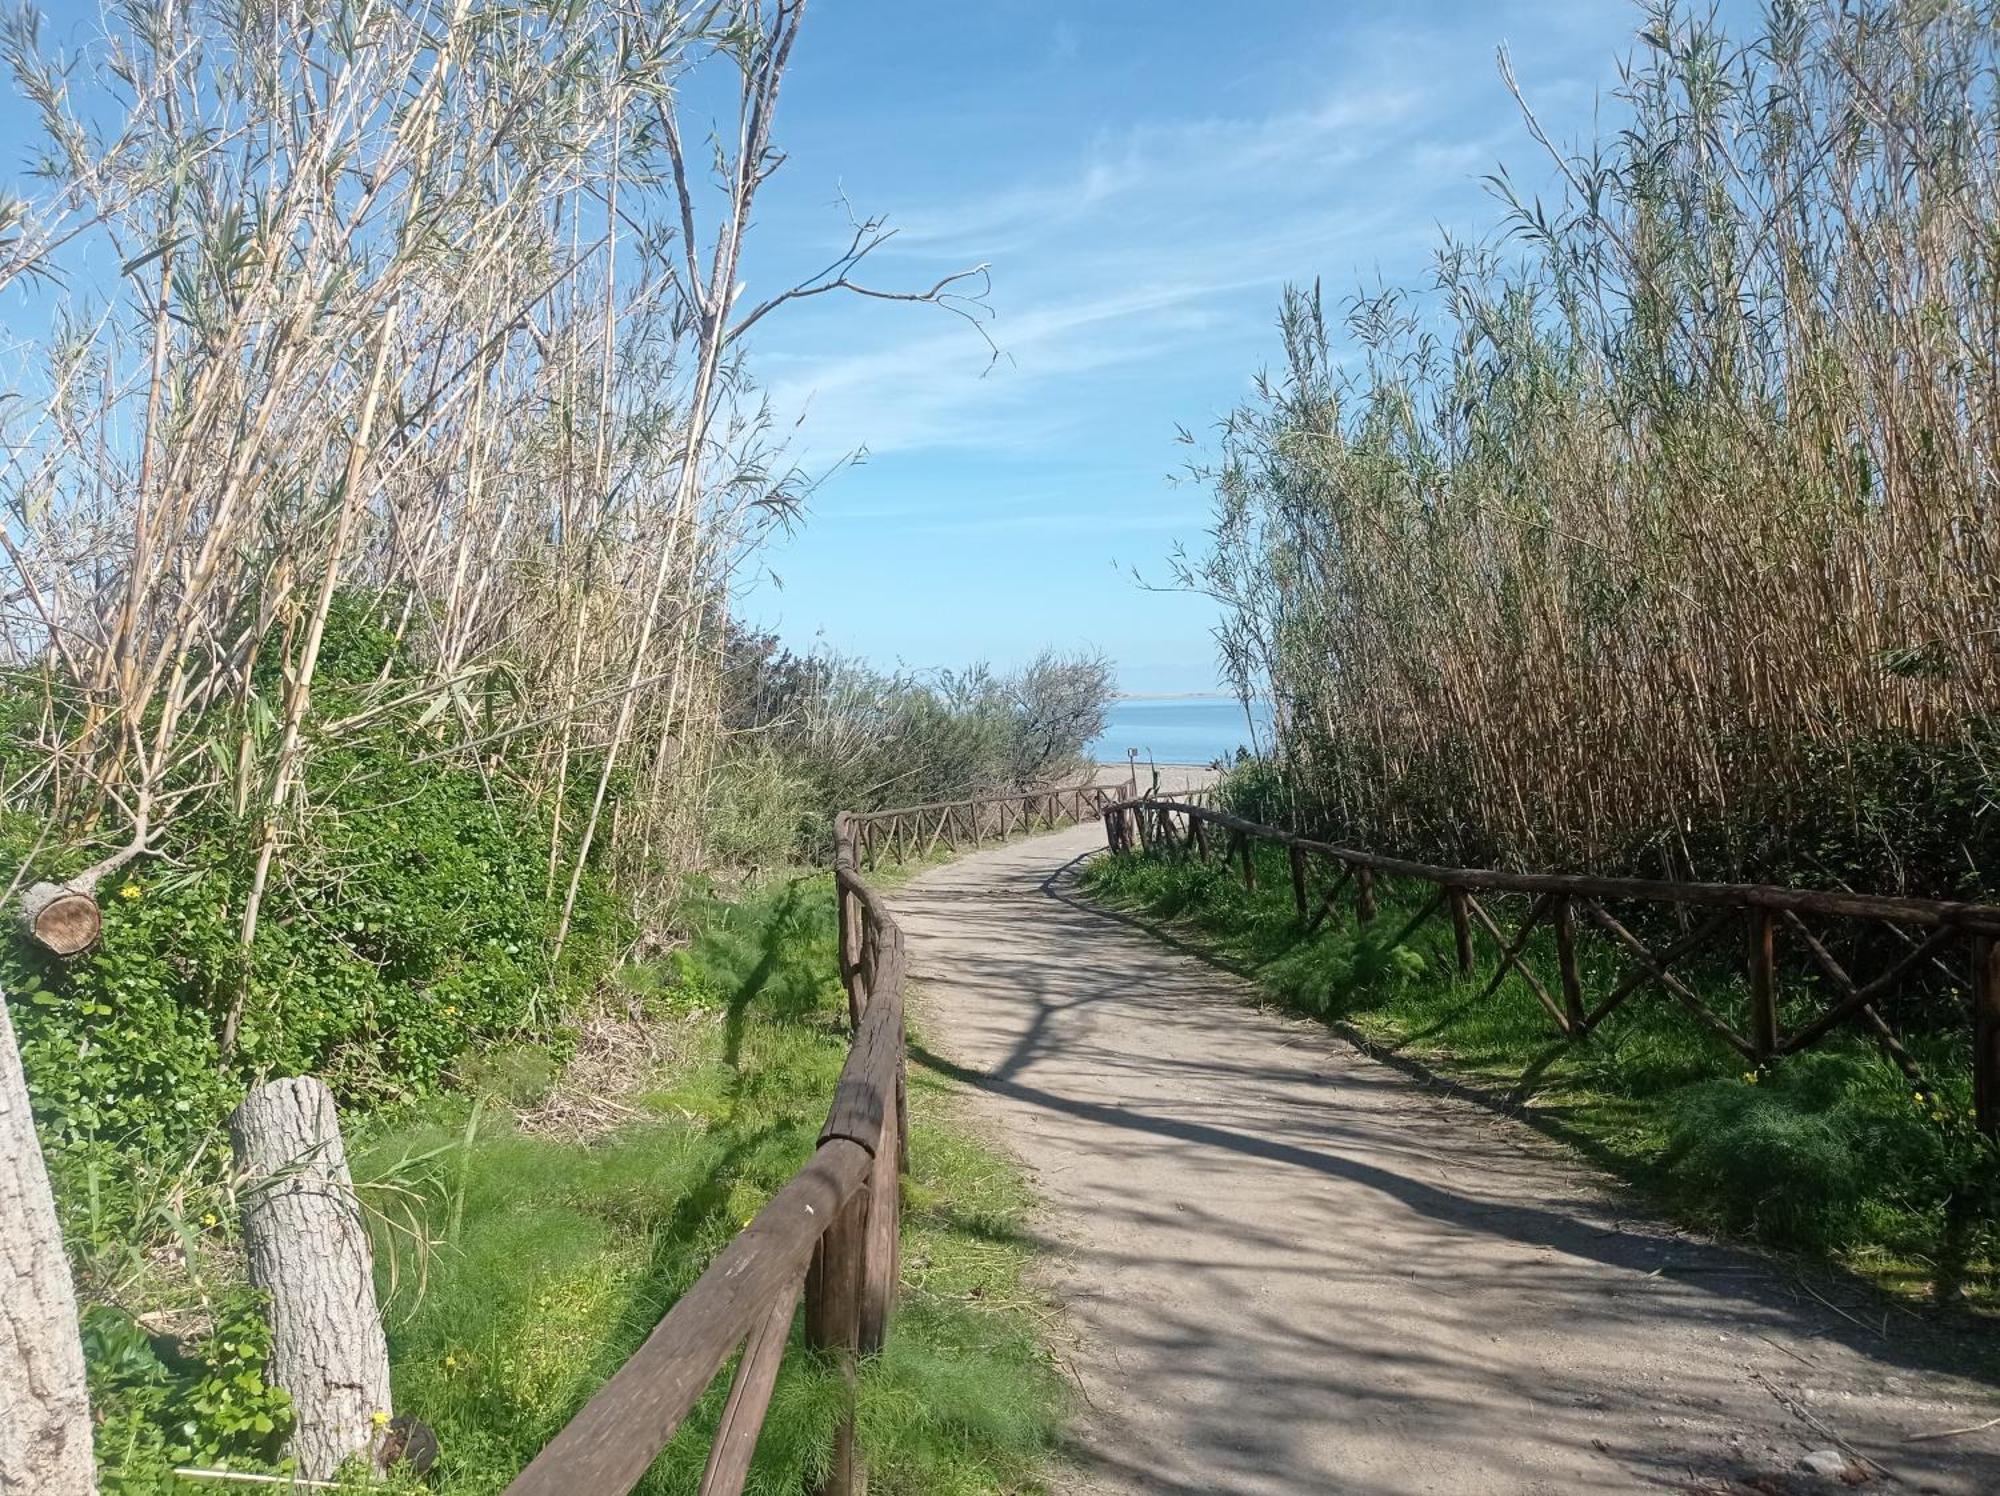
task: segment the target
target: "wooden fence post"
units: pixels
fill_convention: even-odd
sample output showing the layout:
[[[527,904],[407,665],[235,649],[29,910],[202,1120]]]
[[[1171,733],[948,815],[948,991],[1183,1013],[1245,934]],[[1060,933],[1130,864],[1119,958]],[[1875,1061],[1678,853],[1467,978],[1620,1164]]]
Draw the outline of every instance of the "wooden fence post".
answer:
[[[1972,963],[1972,991],[1974,1095],[1975,1121],[1980,1130],[1990,1137],[2000,1137],[2000,942],[1984,934],[1973,940]]]
[[[857,1338],[858,1353],[868,1356],[880,1351],[884,1343],[898,1287],[900,1256],[899,1128],[897,1124],[897,1107],[892,1103],[886,1113],[870,1179]]]
[[[1462,974],[1468,974],[1473,970],[1474,958],[1468,891],[1462,887],[1450,886],[1447,891],[1454,934],[1454,943],[1458,970]]]
[[[1308,901],[1304,849],[1292,842],[1288,847],[1291,879],[1297,918],[1303,923],[1308,917]]]
[[[1582,1038],[1586,1031],[1586,1018],[1576,951],[1576,925],[1572,900],[1566,896],[1555,899],[1551,912],[1557,936],[1559,972],[1563,998],[1563,1028],[1571,1038]]]
[[[1371,922],[1377,915],[1377,903],[1374,888],[1374,877],[1372,869],[1362,866],[1356,868],[1357,897],[1356,902],[1357,920],[1362,923]]]
[[[1750,910],[1748,963],[1752,1001],[1751,1040],[1758,1059],[1767,1060],[1777,1052],[1779,1041],[1776,983],[1775,950],[1776,919],[1769,910]]]
[[[91,1496],[96,1490],[91,1421],[73,1285],[5,1000],[0,997],[0,1269],[10,1287],[0,1298],[0,1491],[49,1496]]]
[[[295,1420],[290,1445],[300,1477],[329,1481],[346,1461],[361,1454],[379,1471],[391,1406],[388,1355],[374,1291],[372,1253],[346,1162],[331,1093],[317,1077],[270,1080],[250,1091],[230,1120],[235,1159],[250,1183],[243,1217],[251,1283],[270,1296],[271,1379],[291,1396]]]
[[[1200,860],[1205,864],[1209,859],[1209,848],[1205,822],[1200,817],[1193,817],[1197,854]]]
[[[1254,892],[1256,888],[1256,873],[1254,855],[1254,839],[1247,833],[1238,833],[1246,891]]]
[[[866,1185],[849,1199],[816,1245],[806,1283],[806,1344],[831,1356],[845,1384],[847,1404],[837,1429],[831,1467],[819,1490],[821,1496],[862,1496],[866,1489],[865,1469],[857,1443],[853,1409],[870,1190]]]
[[[848,993],[851,1032],[858,1029],[867,998],[863,968],[868,947],[860,902],[849,890],[842,888],[838,895],[844,984]]]

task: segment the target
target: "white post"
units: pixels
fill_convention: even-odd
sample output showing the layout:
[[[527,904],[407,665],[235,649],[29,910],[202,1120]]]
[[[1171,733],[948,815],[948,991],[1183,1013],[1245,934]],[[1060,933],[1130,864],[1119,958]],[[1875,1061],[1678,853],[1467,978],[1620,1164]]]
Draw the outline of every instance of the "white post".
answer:
[[[380,1470],[391,1410],[388,1355],[374,1290],[371,1249],[346,1162],[333,1101],[325,1084],[312,1076],[270,1081],[252,1090],[232,1117],[231,1132],[238,1165],[248,1178],[244,1223],[251,1282],[270,1294],[272,1338],[271,1379],[291,1396],[295,1417],[291,1448],[301,1478],[327,1480],[358,1454]]]
[[[23,1072],[4,997],[0,997],[0,1276],[0,1451],[0,1496],[94,1496],[96,1489],[91,1427],[74,1292],[45,1166],[32,1120]]]

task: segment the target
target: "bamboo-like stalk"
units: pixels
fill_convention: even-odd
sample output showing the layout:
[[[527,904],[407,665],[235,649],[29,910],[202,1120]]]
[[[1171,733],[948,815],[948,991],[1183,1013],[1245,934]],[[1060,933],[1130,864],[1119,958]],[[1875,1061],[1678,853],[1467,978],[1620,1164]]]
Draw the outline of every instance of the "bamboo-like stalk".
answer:
[[[225,1050],[247,1020],[264,911],[290,857],[312,855],[315,755],[389,719],[410,725],[422,761],[445,758],[542,800],[564,938],[594,856],[621,869],[620,892],[643,901],[703,853],[698,808],[722,741],[720,684],[730,577],[791,502],[758,406],[742,402],[736,341],[750,323],[792,298],[834,291],[944,303],[965,312],[953,281],[908,295],[866,289],[850,276],[885,235],[872,219],[828,273],[741,311],[734,297],[755,194],[782,161],[770,131],[803,0],[734,0],[687,9],[614,0],[492,13],[459,0],[366,0],[338,29],[316,24],[310,7],[248,13],[146,0],[107,13],[112,32],[57,71],[26,28],[0,29],[0,49],[44,123],[57,165],[45,195],[10,222],[0,285],[39,269],[54,327],[0,401],[0,482],[11,512],[0,538],[0,662],[10,689],[37,693],[24,772],[5,794],[51,821],[50,849],[68,855],[159,846],[163,828],[214,801],[240,821],[242,979],[221,1021]],[[722,210],[700,241],[677,117],[681,88],[701,68],[733,74],[744,104],[722,171]],[[394,641],[395,657],[323,710],[330,641],[347,610]],[[105,312],[68,320],[64,275],[84,258],[126,267]],[[587,813],[565,810],[581,779],[595,790]]]
[[[1627,128],[1602,145],[1551,150],[1562,187],[1547,205],[1506,197],[1510,257],[1453,241],[1440,249],[1436,316],[1396,292],[1355,298],[1334,328],[1317,293],[1292,293],[1284,308],[1285,369],[1223,427],[1219,458],[1201,468],[1216,489],[1215,543],[1180,575],[1225,605],[1225,661],[1242,687],[1276,703],[1281,755],[1301,809],[1358,838],[1456,861],[1580,865],[1657,859],[1679,875],[1721,876],[1755,865],[1775,829],[1845,817],[1865,841],[1871,800],[1904,789],[1872,754],[1909,744],[1912,762],[1966,762],[1987,751],[2000,694],[2000,424],[2000,289],[1992,246],[2000,229],[2000,22],[1976,9],[1806,3],[1739,47],[1702,16],[1665,1],[1649,7],[1619,98]],[[1956,878],[1967,866],[1910,868],[1894,845],[1879,849],[1884,883]]]

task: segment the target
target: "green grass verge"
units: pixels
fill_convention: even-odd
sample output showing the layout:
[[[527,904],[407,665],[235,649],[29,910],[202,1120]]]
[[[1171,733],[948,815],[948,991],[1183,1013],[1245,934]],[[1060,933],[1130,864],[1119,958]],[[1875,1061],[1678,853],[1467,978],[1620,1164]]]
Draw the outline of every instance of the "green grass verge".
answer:
[[[844,999],[837,984],[830,878],[777,880],[732,903],[707,898],[689,913],[695,941],[636,982],[658,1022],[676,1025],[680,1059],[664,1066],[637,1099],[645,1118],[587,1144],[524,1134],[504,1098],[439,1106],[374,1129],[358,1147],[357,1176],[376,1180],[385,1201],[416,1203],[431,1249],[414,1252],[403,1230],[382,1229],[383,1291],[396,1290],[388,1316],[396,1405],[437,1429],[442,1455],[430,1489],[450,1494],[497,1491],[581,1406],[758,1208],[810,1156],[845,1053]],[[886,1351],[863,1366],[859,1416],[876,1492],[968,1493],[1040,1490],[1036,1473],[1054,1445],[1064,1409],[1063,1384],[1041,1339],[1044,1308],[1024,1279],[1033,1251],[1022,1224],[1031,1199],[1019,1176],[954,1118],[942,1081],[911,1072],[912,1174],[905,1182],[904,1290]],[[773,1493],[805,1490],[823,1467],[840,1403],[835,1378],[795,1343],[777,1386],[748,1489]],[[730,1377],[727,1367],[639,1489],[649,1493],[694,1492]]]
[[[1389,944],[1435,889],[1378,882],[1379,916],[1357,930],[1350,908],[1307,938],[1294,912],[1288,866],[1279,848],[1263,848],[1255,894],[1220,862],[1127,855],[1098,859],[1084,872],[1084,888],[1107,903],[1154,918],[1247,975],[1281,1005],[1350,1026],[1373,1044],[1517,1101],[1537,1123],[1559,1134],[1616,1173],[1657,1193],[1687,1222],[1856,1270],[1893,1292],[1986,1316],[2000,1311],[2000,1152],[1970,1126],[1969,1059],[1962,1035],[1912,1031],[1903,1038],[1934,1086],[1918,1093],[1864,1036],[1844,1031],[1802,1054],[1757,1071],[1658,987],[1643,988],[1579,1043],[1558,1037],[1548,1015],[1517,975],[1480,1001],[1499,959],[1482,934],[1476,971],[1458,975],[1448,917],[1429,919],[1399,945]],[[1741,978],[1720,965],[1682,969],[1708,1005],[1743,1025],[1749,1000]],[[1578,942],[1587,1002],[1609,993],[1626,971],[1607,941]],[[1525,959],[1550,992],[1559,992],[1552,931],[1531,938]],[[1786,1026],[1825,1006],[1829,995],[1787,977]]]

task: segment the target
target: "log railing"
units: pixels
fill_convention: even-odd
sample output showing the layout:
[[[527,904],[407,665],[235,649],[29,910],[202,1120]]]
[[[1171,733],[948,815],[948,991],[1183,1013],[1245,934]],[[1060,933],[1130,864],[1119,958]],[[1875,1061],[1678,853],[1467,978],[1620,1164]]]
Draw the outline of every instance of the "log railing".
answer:
[[[860,870],[883,856],[901,859],[1097,815],[1105,804],[1131,793],[1122,786],[1051,789],[837,817],[834,831],[840,974],[848,995],[852,1041],[815,1154],[722,1251],[622,1366],[506,1489],[506,1496],[622,1496],[639,1481],[734,1352],[742,1351],[700,1487],[703,1496],[734,1496],[743,1486],[802,1298],[805,1344],[832,1358],[852,1389],[858,1358],[879,1350],[887,1332],[899,1274],[899,1176],[907,1162],[904,1013],[904,935]],[[866,1487],[865,1461],[857,1442],[850,1394],[821,1496],[858,1496]]]
[[[1921,1093],[1932,1089],[1883,1011],[1888,1001],[1920,976],[1964,992],[1970,1008],[1974,1121],[1989,1136],[2000,1136],[2000,906],[1763,885],[1682,882],[1434,866],[1317,841],[1207,807],[1195,796],[1125,798],[1102,808],[1107,843],[1112,851],[1226,860],[1254,890],[1257,844],[1284,847],[1297,919],[1308,935],[1350,903],[1358,926],[1378,917],[1377,879],[1419,884],[1418,908],[1388,942],[1398,945],[1435,916],[1451,920],[1455,964],[1462,974],[1474,970],[1476,937],[1490,941],[1499,962],[1478,1000],[1491,998],[1512,975],[1534,995],[1560,1035],[1580,1040],[1636,993],[1656,985],[1754,1066],[1805,1050],[1844,1024],[1857,1023]],[[1672,968],[1711,947],[1734,926],[1742,928],[1750,1013],[1746,1033],[1706,1002]],[[1785,1033],[1780,1024],[1779,940],[1795,941],[1804,961],[1834,994],[1830,1003]],[[1866,921],[1888,931],[1890,955],[1872,977],[1849,972],[1808,920]],[[1683,933],[1657,949],[1617,918],[1607,904],[1678,905]],[[1586,929],[1602,935],[1627,968],[1607,994],[1585,994],[1578,942]],[[1553,932],[1557,991],[1526,963],[1527,946],[1539,929]],[[1510,934],[1486,906],[1496,895],[1526,898],[1526,911]]]
[[[894,1301],[898,1267],[898,1175],[904,1155],[904,937],[857,867],[855,818],[842,813],[835,822],[835,866],[842,976],[848,995],[853,1040],[816,1150],[666,1314],[638,1350],[507,1488],[507,1496],[621,1496],[639,1481],[730,1356],[743,1348],[701,1485],[702,1496],[734,1496],[743,1486],[802,1297],[806,1344],[832,1357],[852,1385],[856,1359],[881,1347]],[[849,1496],[866,1488],[850,1410],[838,1432],[827,1496]]]
[[[855,814],[849,818],[855,834],[860,865],[872,871],[881,860],[927,859],[941,848],[952,853],[1015,834],[1098,818],[1108,804],[1130,798],[1129,786],[1085,784]]]

